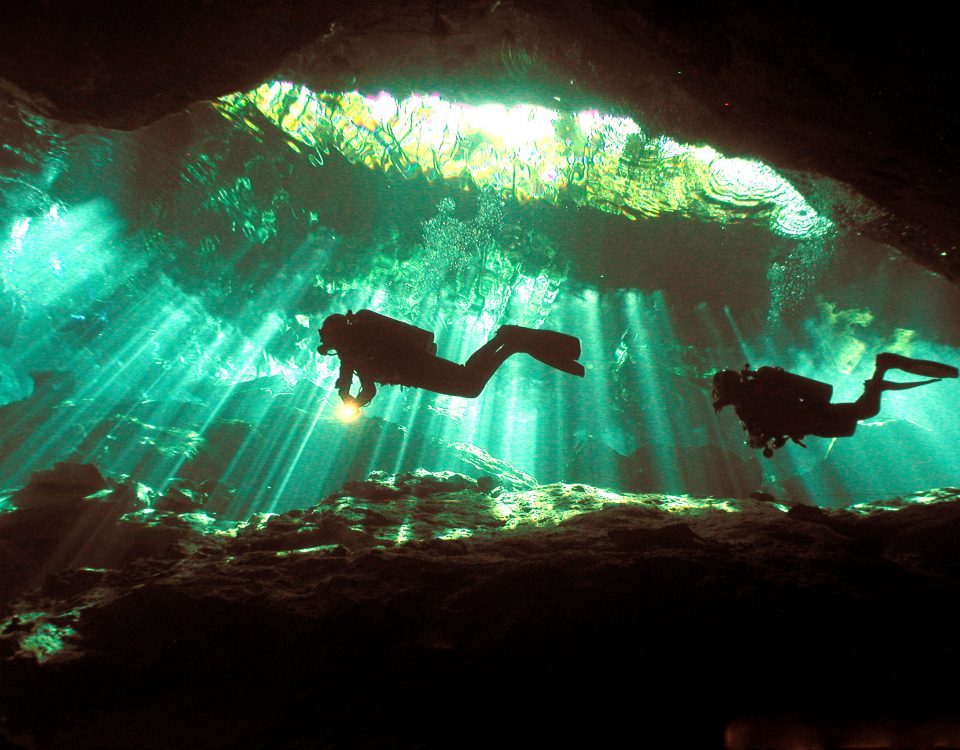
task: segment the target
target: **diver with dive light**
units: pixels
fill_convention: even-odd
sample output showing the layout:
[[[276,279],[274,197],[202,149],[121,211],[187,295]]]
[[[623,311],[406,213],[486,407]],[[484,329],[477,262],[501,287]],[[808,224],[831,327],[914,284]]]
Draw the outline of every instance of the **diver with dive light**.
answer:
[[[761,367],[754,372],[747,363],[741,371],[723,370],[714,374],[712,396],[714,409],[718,414],[725,406],[732,405],[748,436],[748,445],[761,450],[766,458],[790,440],[806,448],[802,440],[807,435],[831,438],[853,436],[858,422],[879,414],[882,392],[889,390],[904,390],[936,382],[942,378],[958,378],[958,368],[930,360],[915,359],[892,353],[880,353],[875,360],[875,368],[871,378],[865,381],[863,394],[853,403],[830,403],[833,387],[829,384],[784,371],[778,367]],[[895,382],[883,380],[886,372],[892,368],[930,379],[910,382]]]
[[[319,330],[321,343],[317,351],[324,355],[336,354],[342,363],[336,386],[344,404],[357,409],[370,403],[376,395],[376,384],[407,386],[464,398],[476,398],[503,362],[514,354],[525,353],[554,368],[582,378],[585,372],[583,365],[576,361],[582,352],[579,338],[564,333],[509,325],[502,326],[493,338],[479,349],[462,365],[437,356],[433,333],[369,310],[329,315]],[[356,397],[350,394],[354,373],[359,376],[361,388]]]

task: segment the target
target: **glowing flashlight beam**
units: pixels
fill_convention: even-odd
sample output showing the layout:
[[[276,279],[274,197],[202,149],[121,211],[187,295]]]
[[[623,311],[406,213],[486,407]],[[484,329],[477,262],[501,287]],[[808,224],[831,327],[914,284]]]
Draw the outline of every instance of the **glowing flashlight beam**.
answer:
[[[355,403],[341,403],[336,409],[336,413],[338,417],[342,422],[349,423],[355,422],[360,418],[361,410]]]

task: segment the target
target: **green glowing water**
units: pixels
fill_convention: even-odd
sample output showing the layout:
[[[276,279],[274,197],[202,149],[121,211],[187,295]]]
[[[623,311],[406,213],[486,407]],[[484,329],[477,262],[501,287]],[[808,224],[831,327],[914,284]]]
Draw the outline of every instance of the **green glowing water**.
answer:
[[[211,511],[238,517],[308,505],[373,471],[449,470],[496,477],[513,493],[551,482],[584,483],[619,491],[742,498],[761,488],[781,497],[844,505],[954,483],[960,460],[947,447],[960,438],[953,382],[886,397],[881,417],[849,440],[790,447],[766,463],[747,450],[733,415],[713,415],[708,378],[719,367],[777,364],[836,384],[836,401],[856,398],[877,352],[885,350],[957,363],[958,314],[954,289],[834,222],[829,186],[816,182],[816,200],[770,167],[645,132],[634,121],[597,112],[555,112],[539,108],[465,107],[433,97],[390,98],[316,92],[290,84],[270,83],[132,133],[94,132],[7,113],[0,221],[0,404],[0,491],[21,484],[31,470],[65,459],[94,462],[111,477],[127,476],[158,493],[175,488],[209,502]],[[582,338],[586,379],[573,378],[523,356],[511,359],[475,401],[386,387],[360,420],[347,426],[335,416],[337,361],[316,354],[316,329],[327,314],[367,307],[434,331],[441,355],[461,363],[505,322],[566,331]],[[444,533],[466,534],[470,527],[451,522]],[[30,372],[56,371],[34,387]]]

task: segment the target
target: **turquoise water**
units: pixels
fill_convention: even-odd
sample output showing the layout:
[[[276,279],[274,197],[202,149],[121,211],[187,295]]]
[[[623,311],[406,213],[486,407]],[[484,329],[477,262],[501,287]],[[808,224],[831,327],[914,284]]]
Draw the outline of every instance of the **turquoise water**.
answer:
[[[511,489],[563,481],[627,491],[743,497],[756,490],[828,506],[846,505],[955,483],[960,470],[956,380],[885,396],[883,411],[852,438],[785,447],[769,462],[747,448],[733,414],[714,415],[709,399],[710,377],[717,368],[772,364],[835,383],[835,400],[854,400],[877,352],[886,350],[959,363],[956,288],[856,233],[872,210],[820,181],[778,176],[801,201],[809,232],[785,231],[779,198],[746,191],[759,178],[731,177],[732,161],[709,157],[720,172],[710,173],[655,137],[601,135],[578,183],[545,166],[531,187],[506,189],[488,143],[460,128],[430,168],[399,170],[338,142],[311,149],[254,109],[226,118],[211,105],[198,106],[137,132],[96,131],[8,114],[3,126],[0,335],[0,486],[11,489],[61,459],[96,463],[105,475],[129,478],[159,492],[174,485],[206,495],[213,511],[233,516],[303,507],[372,471],[453,470],[473,476],[490,475]],[[441,355],[461,363],[505,322],[561,330],[583,339],[584,380],[549,369],[526,356],[513,357],[474,401],[386,386],[358,422],[346,425],[335,416],[336,359],[316,355],[317,327],[328,314],[367,307],[434,330]],[[358,124],[352,138],[371,138],[390,153],[397,127]],[[443,165],[485,148],[489,159],[468,178]],[[535,163],[537,156],[514,143],[510,165]],[[580,136],[561,133],[563,164]],[[641,209],[669,189],[657,211]]]

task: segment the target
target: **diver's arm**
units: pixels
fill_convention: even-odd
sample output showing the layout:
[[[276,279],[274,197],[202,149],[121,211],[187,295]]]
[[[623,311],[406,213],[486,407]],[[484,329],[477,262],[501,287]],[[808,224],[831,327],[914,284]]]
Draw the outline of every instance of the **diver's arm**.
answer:
[[[345,360],[341,358],[341,364],[339,376],[336,385],[341,400],[346,403],[352,399],[350,393],[354,372],[354,368]]]
[[[372,401],[377,392],[375,382],[367,377],[362,372],[359,373],[360,377],[361,389],[356,399],[359,406],[364,406]]]

